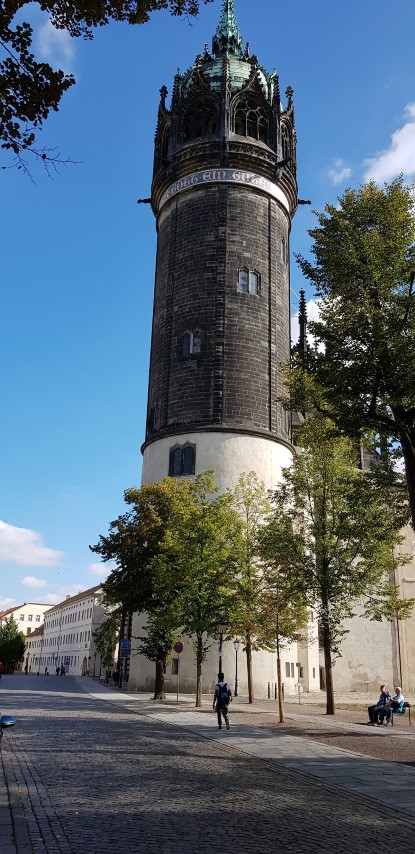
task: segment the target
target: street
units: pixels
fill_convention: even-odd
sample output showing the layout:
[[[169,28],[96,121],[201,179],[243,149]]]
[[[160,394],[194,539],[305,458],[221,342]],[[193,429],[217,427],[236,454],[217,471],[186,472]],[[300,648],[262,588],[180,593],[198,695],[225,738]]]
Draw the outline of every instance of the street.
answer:
[[[363,852],[369,854],[396,844],[397,837],[408,852],[415,849],[415,821],[382,805],[301,774],[286,770],[281,764],[252,757],[226,745],[226,733],[221,735],[221,742],[208,740],[169,723],[159,722],[129,708],[127,698],[118,694],[115,703],[86,694],[95,684],[88,678],[24,675],[17,674],[0,680],[1,713],[14,715],[19,723],[3,738],[3,760],[11,800],[18,854],[130,854],[134,852],[191,854],[239,849],[247,854],[279,851],[312,854]]]

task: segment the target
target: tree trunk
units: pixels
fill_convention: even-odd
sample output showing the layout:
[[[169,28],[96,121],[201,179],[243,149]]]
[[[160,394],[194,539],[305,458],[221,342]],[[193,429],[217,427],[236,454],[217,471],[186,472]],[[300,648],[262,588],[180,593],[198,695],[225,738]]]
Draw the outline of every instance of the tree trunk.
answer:
[[[331,651],[330,634],[329,627],[323,624],[322,629],[323,645],[325,666],[326,688],[326,715],[335,715],[333,679]]]
[[[203,641],[202,636],[197,636],[197,646],[196,663],[197,667],[196,680],[196,707],[201,709],[202,705],[202,673],[203,651]]]
[[[253,679],[252,674],[252,645],[249,631],[247,631],[245,638],[245,643],[247,666],[248,690],[248,701],[250,704],[254,703]]]
[[[281,665],[281,661],[280,656],[278,651],[277,660],[277,685],[278,695],[279,717],[279,722],[282,723],[284,722],[284,710],[282,690]]]
[[[401,443],[405,466],[405,472],[408,491],[412,522],[412,526],[415,531],[415,435],[412,435],[415,431],[410,431],[409,428],[407,433],[401,433]]]
[[[156,663],[155,686],[154,700],[161,700],[165,699],[165,660],[157,660]]]

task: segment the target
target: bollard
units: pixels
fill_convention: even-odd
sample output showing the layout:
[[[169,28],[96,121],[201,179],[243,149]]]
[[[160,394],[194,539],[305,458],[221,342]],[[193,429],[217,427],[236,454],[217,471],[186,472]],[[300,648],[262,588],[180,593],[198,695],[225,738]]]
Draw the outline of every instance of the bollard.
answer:
[[[268,683],[268,698],[269,700],[271,695],[270,682],[268,682]]]
[[[277,683],[275,683],[274,688],[274,698],[276,701],[277,697]]]

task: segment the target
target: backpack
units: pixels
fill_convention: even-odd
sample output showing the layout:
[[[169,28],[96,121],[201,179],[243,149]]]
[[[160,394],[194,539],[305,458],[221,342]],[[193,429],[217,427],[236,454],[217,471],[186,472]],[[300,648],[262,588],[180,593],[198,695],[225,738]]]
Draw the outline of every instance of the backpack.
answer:
[[[218,692],[217,701],[220,706],[226,706],[229,704],[230,694],[230,690],[227,683],[219,684],[219,682],[217,686]]]

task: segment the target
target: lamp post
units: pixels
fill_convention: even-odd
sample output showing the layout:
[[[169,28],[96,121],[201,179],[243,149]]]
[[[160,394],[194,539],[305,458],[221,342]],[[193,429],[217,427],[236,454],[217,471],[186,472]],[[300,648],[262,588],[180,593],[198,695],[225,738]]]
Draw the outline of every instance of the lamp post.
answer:
[[[94,662],[93,673],[93,677],[95,677],[96,671],[96,661],[97,651],[95,651],[94,654]]]
[[[226,633],[227,625],[224,619],[223,618],[218,622],[219,642],[219,672],[222,672],[222,667],[223,645],[223,635]]]
[[[240,645],[240,640],[241,639],[237,638],[233,641],[233,645],[235,650],[235,685],[234,696],[237,697],[238,695],[238,653]]]

